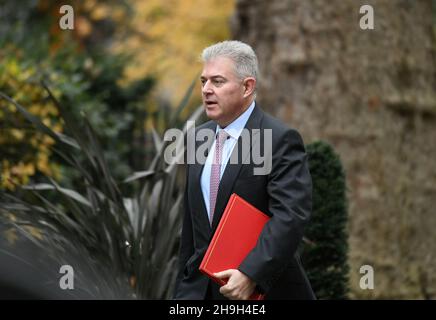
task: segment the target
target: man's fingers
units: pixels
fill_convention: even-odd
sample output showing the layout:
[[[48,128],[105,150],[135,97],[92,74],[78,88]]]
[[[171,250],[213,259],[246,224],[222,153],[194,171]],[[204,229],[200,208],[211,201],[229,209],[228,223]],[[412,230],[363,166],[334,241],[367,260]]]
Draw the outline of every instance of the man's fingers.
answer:
[[[220,272],[214,273],[214,276],[219,279],[228,278],[230,278],[233,273],[234,270],[232,269],[227,269],[229,270],[225,270]]]
[[[234,288],[228,284],[225,285],[220,287],[220,290],[219,290],[221,294],[230,299],[234,299]]]
[[[221,286],[219,290],[221,294],[225,295],[231,291],[229,287],[227,286],[229,285],[223,285],[225,286]]]

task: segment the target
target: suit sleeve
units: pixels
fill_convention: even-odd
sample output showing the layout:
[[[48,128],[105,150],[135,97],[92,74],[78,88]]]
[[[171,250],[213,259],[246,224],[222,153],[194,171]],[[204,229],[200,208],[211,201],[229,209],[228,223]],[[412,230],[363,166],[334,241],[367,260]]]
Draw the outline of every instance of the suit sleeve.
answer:
[[[181,237],[179,249],[179,262],[178,273],[176,278],[175,291],[175,296],[177,296],[178,287],[182,279],[183,279],[185,266],[187,262],[194,252],[193,241],[192,223],[191,216],[188,199],[188,188],[189,170],[189,166],[187,166],[186,171],[186,179],[184,195],[183,208],[183,220]]]
[[[301,137],[297,131],[289,129],[282,136],[277,143],[272,155],[272,169],[268,179],[267,190],[269,198],[268,206],[271,217],[263,229],[256,246],[249,254],[238,269],[255,281],[262,291],[268,292],[274,282],[280,275],[294,255],[302,239],[304,226],[310,218],[312,207],[312,182],[308,166],[308,161],[303,142]]]

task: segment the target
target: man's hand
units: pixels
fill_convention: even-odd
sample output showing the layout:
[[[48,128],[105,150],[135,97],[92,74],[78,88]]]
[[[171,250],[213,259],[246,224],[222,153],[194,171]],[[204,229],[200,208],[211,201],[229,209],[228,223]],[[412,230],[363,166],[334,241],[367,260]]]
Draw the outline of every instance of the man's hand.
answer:
[[[247,300],[252,294],[256,286],[256,283],[243,273],[238,270],[234,269],[229,269],[221,272],[215,273],[214,276],[220,279],[228,279],[228,283],[220,288],[220,293],[226,297],[232,300]]]

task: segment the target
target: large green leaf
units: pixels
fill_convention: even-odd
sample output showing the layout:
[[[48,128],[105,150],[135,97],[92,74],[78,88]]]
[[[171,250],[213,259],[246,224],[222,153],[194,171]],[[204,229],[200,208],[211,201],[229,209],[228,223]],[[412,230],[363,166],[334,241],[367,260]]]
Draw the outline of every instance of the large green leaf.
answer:
[[[124,183],[139,182],[141,187],[132,195],[123,194],[118,184],[112,176],[112,169],[108,164],[96,132],[86,117],[78,119],[55,98],[48,86],[44,83],[45,89],[60,111],[68,135],[55,133],[37,118],[29,113],[21,105],[17,107],[26,119],[35,125],[38,130],[54,138],[56,142],[53,151],[81,176],[84,185],[79,188],[66,187],[51,179],[46,183],[37,183],[26,186],[15,195],[0,191],[0,220],[18,230],[20,234],[60,261],[64,261],[67,252],[82,262],[83,275],[79,277],[81,282],[86,282],[85,274],[95,275],[95,288],[91,289],[84,285],[80,288],[95,297],[119,297],[122,293],[124,298],[138,297],[150,299],[169,298],[174,281],[177,264],[176,255],[181,222],[181,205],[184,191],[178,181],[178,161],[168,164],[163,161],[163,154],[168,143],[158,136],[156,131],[152,130],[156,154],[150,166],[142,171],[135,172],[124,179]],[[173,116],[172,123],[176,122],[187,103],[193,87],[192,83],[185,96]],[[36,238],[27,231],[26,226],[37,228],[44,234],[43,239]],[[204,111],[200,106],[188,120],[196,121]],[[136,283],[134,287],[135,295],[125,287],[132,278]],[[2,93],[2,97],[15,105],[11,99]],[[185,125],[183,133],[187,130]]]

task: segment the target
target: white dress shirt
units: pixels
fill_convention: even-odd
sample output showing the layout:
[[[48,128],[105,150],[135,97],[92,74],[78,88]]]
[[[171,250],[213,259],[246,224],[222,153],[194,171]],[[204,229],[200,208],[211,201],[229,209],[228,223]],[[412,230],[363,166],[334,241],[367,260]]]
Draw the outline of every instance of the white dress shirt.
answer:
[[[253,101],[249,108],[236,119],[231,123],[223,129],[218,125],[216,129],[216,135],[220,130],[224,130],[230,135],[225,141],[223,147],[222,160],[220,174],[220,179],[221,179],[234,147],[246,124],[255,106],[255,102]],[[210,216],[210,180],[212,164],[214,158],[215,150],[215,140],[211,147],[204,166],[201,176],[201,188],[208,216]]]

